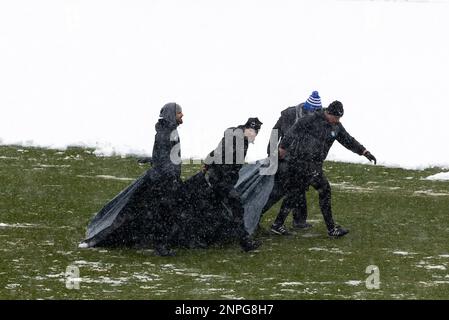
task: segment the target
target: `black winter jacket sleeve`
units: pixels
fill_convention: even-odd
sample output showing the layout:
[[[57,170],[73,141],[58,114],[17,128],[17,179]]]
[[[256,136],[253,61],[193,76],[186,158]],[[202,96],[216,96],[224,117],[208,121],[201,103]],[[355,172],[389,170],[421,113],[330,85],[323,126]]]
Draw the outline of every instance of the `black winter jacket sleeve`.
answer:
[[[338,142],[344,146],[347,149],[351,151],[360,155],[364,152],[365,148],[362,144],[361,144],[347,132],[342,124],[341,123],[337,126],[339,126],[338,134],[336,138]]]
[[[293,106],[295,107],[290,107],[286,109],[281,112],[281,115],[272,130],[272,134],[273,136],[274,130],[277,130],[278,138],[277,142],[278,141],[282,140],[289,129],[292,127],[296,120],[296,110],[297,106]],[[270,156],[271,152],[270,154],[271,148],[270,143],[268,143],[267,150],[267,155]]]

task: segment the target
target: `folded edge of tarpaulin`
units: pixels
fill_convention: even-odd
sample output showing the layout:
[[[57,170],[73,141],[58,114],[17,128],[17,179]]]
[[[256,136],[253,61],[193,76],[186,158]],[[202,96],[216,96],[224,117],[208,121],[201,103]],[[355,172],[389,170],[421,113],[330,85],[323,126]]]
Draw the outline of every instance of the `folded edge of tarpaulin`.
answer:
[[[94,246],[101,241],[111,232],[120,226],[122,219],[118,218],[118,216],[123,209],[128,203],[131,197],[137,189],[141,186],[145,179],[145,174],[144,174],[117,195],[98,212],[90,222],[87,228],[85,242],[89,244],[89,246]]]
[[[262,159],[253,164],[245,164],[239,172],[239,179],[234,188],[239,192],[243,207],[244,207],[244,222],[245,228],[250,235],[255,231],[260,219],[261,214],[264,207],[268,200],[274,185],[274,175],[260,175],[260,169],[266,163],[266,159]]]
[[[271,194],[274,184],[274,175],[261,175],[259,171],[264,165],[264,159],[252,164],[247,164],[242,167],[239,173],[239,179],[235,186],[236,190],[239,192],[244,210],[244,220],[245,228],[249,234],[253,233],[258,225],[261,213]],[[148,177],[144,174],[122,191],[102,208],[93,218],[90,222],[87,228],[85,242],[90,246],[94,246],[102,240],[121,225],[126,217],[119,217],[119,215],[128,203],[131,197],[141,186]]]

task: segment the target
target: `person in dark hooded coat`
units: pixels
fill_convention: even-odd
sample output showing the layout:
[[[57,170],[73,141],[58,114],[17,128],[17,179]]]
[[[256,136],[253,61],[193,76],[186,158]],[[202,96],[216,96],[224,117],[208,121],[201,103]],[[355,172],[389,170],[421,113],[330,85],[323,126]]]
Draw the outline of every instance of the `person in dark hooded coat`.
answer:
[[[79,247],[148,245],[153,242],[155,249],[155,254],[164,256],[175,254],[169,247],[170,239],[174,225],[174,217],[177,213],[171,208],[176,208],[181,181],[180,177],[181,171],[180,144],[177,128],[182,122],[183,113],[181,107],[175,103],[168,103],[161,109],[160,118],[155,126],[156,132],[152,157],[152,167],[101,209],[89,224],[87,228],[86,238]]]
[[[151,233],[153,238],[155,253],[162,256],[173,255],[174,251],[169,249],[170,237],[176,224],[176,217],[178,212],[174,208],[178,207],[179,195],[182,191],[181,170],[181,160],[180,141],[177,129],[178,125],[183,123],[182,119],[183,115],[181,107],[175,103],[171,103],[166,105],[161,109],[160,118],[156,126],[156,133],[152,156],[152,185],[145,189],[146,197],[142,200],[146,206],[145,212],[152,214]]]

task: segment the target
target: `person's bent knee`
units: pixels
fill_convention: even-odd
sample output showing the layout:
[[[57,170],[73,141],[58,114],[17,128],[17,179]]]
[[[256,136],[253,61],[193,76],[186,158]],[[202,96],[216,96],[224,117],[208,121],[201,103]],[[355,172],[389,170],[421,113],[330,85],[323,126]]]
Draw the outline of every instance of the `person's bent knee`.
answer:
[[[327,181],[318,186],[314,186],[316,190],[319,194],[323,194],[330,193],[331,191],[331,187],[329,182]]]

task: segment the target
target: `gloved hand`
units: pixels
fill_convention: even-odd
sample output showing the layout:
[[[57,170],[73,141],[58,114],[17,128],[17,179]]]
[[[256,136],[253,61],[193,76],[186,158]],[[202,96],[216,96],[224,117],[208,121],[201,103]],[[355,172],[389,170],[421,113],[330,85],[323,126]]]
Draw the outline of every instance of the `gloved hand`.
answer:
[[[363,154],[369,161],[373,161],[375,165],[377,162],[377,161],[375,157],[368,151],[367,151]]]
[[[256,161],[261,164],[262,167],[268,167],[270,164],[270,160],[269,158],[266,158]]]

